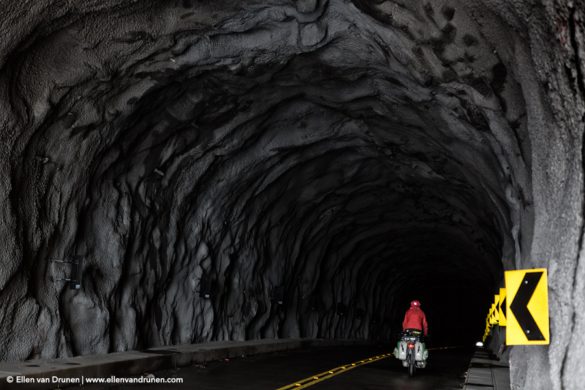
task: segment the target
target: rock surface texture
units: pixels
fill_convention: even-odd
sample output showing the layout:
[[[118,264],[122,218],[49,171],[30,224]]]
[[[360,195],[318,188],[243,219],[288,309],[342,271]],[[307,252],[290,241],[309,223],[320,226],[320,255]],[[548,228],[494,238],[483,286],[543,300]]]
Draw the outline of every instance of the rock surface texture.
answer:
[[[486,308],[506,269],[544,266],[549,268],[552,344],[548,347],[514,348],[510,354],[513,386],[529,389],[579,389],[585,378],[585,257],[583,241],[583,139],[585,115],[585,1],[548,0],[377,0],[276,0],[260,1],[0,0],[0,237],[0,358],[8,360],[110,352],[179,343],[285,337],[390,339],[410,298],[421,298],[437,338],[456,332],[464,339],[481,336]],[[72,266],[54,260],[80,261],[81,289],[73,290],[66,284]]]

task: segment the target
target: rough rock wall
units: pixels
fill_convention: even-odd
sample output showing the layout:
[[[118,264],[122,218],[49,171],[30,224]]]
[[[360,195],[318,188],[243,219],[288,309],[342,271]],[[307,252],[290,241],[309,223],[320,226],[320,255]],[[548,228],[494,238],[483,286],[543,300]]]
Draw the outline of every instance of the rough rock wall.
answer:
[[[585,68],[584,12],[585,2],[544,1],[528,7],[523,1],[506,4],[509,10],[497,12],[522,34],[528,47],[519,46],[518,51],[526,54],[517,57],[517,63],[523,76],[522,83],[526,98],[532,150],[532,171],[534,206],[535,213],[532,244],[516,261],[516,268],[548,267],[551,328],[551,347],[515,347],[511,352],[512,382],[515,388],[554,389],[564,388],[575,389],[581,388],[585,375],[582,363],[585,351],[583,347],[583,320],[582,313],[585,296],[583,264],[583,135],[585,128],[585,80],[583,76]],[[499,11],[501,2],[494,2],[488,5]]]
[[[97,353],[176,343],[268,337],[388,338],[409,294],[422,290],[430,300],[448,286],[481,302],[500,284],[503,269],[548,265],[550,274],[552,343],[550,347],[515,348],[511,355],[513,382],[521,388],[576,388],[583,378],[584,274],[582,255],[582,152],[584,81],[583,2],[478,0],[462,1],[215,1],[168,1],[20,2],[3,0],[0,24],[0,136],[2,269],[0,273],[0,356],[6,360]],[[68,266],[52,260],[76,257],[82,260],[82,288],[71,291],[61,279],[67,277]],[[462,325],[481,332],[481,313]],[[450,310],[436,301],[436,314]]]

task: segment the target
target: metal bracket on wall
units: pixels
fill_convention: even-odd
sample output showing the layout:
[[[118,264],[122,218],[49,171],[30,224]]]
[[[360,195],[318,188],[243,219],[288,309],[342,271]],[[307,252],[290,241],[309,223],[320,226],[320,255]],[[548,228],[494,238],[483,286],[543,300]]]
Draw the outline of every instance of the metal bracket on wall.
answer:
[[[82,264],[83,256],[76,255],[69,258],[71,259],[51,259],[50,262],[56,263],[70,265],[71,269],[69,274],[69,278],[64,278],[54,280],[56,281],[65,281],[69,283],[69,289],[79,290],[81,286]]]

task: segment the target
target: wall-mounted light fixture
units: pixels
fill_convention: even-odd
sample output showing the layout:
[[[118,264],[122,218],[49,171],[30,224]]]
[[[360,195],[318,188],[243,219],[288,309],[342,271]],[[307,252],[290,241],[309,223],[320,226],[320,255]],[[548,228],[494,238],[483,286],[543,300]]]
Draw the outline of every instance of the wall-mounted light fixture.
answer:
[[[344,316],[347,315],[348,309],[348,308],[344,303],[338,302],[336,305],[336,314],[340,316]]]
[[[279,287],[275,287],[272,289],[271,300],[278,305],[281,306],[284,304],[284,290],[285,292],[284,286],[277,286]]]
[[[214,279],[208,274],[207,273],[203,273],[200,279],[199,284],[199,297],[205,299],[210,299],[213,295],[213,294],[215,287]]]
[[[37,155],[36,157],[35,155],[35,160],[39,163],[43,165],[49,163],[50,161],[49,157],[45,156]]]

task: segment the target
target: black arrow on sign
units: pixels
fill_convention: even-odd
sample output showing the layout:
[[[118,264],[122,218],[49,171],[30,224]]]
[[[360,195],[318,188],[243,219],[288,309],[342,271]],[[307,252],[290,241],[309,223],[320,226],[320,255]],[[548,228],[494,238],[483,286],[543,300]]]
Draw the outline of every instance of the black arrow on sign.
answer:
[[[528,340],[535,341],[545,340],[539,328],[527,307],[528,304],[544,272],[531,272],[526,273],[514,298],[510,306],[511,310],[525,334]]]

